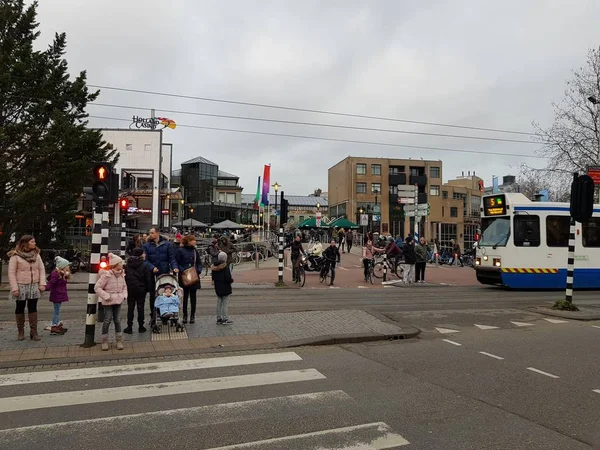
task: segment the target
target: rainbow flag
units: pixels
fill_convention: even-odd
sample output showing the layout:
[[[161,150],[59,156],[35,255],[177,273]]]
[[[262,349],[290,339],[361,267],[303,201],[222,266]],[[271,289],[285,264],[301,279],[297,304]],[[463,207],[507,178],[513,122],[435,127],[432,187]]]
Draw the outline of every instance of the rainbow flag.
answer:
[[[262,187],[262,193],[261,206],[265,206],[269,204],[270,177],[270,164],[264,166],[263,182]]]
[[[261,177],[259,176],[258,178],[256,194],[255,197],[253,207],[255,210],[259,209],[260,195]]]

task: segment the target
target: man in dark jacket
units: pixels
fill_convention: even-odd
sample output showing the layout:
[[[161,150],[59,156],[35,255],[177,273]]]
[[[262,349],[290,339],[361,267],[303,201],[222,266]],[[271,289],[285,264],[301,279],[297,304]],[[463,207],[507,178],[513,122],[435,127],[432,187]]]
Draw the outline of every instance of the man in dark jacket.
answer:
[[[332,239],[330,243],[330,247],[328,247],[323,253],[323,257],[327,260],[322,270],[331,270],[331,285],[333,285],[335,277],[335,269],[336,263],[340,263],[341,257],[338,247],[336,245],[336,241]]]
[[[285,248],[291,248],[291,257],[293,277],[293,281],[296,282],[297,272],[297,268],[301,262],[300,255],[305,255],[301,240],[301,236],[297,234],[295,238],[292,242],[285,246]]]
[[[233,255],[235,252],[235,247],[227,236],[222,236],[219,241],[218,247],[220,251],[226,253],[227,257],[227,263],[231,272],[233,268]]]
[[[213,281],[216,295],[217,295],[217,325],[230,325],[234,323],[229,319],[227,314],[228,310],[228,301],[229,297],[232,293],[232,287],[233,279],[227,263],[227,255],[223,252],[219,252],[217,259],[217,263],[211,267]]]
[[[405,241],[403,248],[404,262],[405,260],[403,279],[404,283],[413,283],[413,274],[416,261],[416,257],[414,245],[414,240],[412,236],[408,236]]]
[[[152,276],[149,266],[146,265],[143,256],[143,252],[142,248],[133,248],[132,255],[127,261],[126,272],[125,278],[128,292],[127,304],[128,308],[127,315],[127,326],[122,332],[129,334],[133,333],[132,327],[133,325],[134,311],[137,305],[137,311],[139,328],[139,332],[142,333],[146,331],[144,324],[144,307],[146,294],[153,291]]]
[[[207,253],[212,257],[212,261],[216,266],[217,262],[217,259],[219,251],[219,242],[216,236],[213,236],[210,243],[207,248]]]
[[[180,272],[175,257],[175,250],[171,242],[167,240],[160,235],[157,227],[154,226],[150,228],[147,242],[143,244],[143,249],[146,256],[146,263],[150,268],[153,274],[152,284],[155,285],[155,277],[162,274],[168,274],[172,269],[174,273]],[[151,317],[153,317],[153,313],[155,297],[155,291],[150,292],[150,307]]]

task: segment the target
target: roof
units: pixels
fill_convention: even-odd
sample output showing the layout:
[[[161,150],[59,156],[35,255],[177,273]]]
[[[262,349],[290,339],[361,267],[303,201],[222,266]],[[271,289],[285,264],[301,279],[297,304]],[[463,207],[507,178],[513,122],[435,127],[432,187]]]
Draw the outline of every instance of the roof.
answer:
[[[182,173],[182,170],[180,169],[173,169],[171,173],[171,177],[180,177]]]
[[[238,179],[240,178],[236,175],[220,170],[218,170],[218,178],[233,178]]]
[[[285,195],[285,199],[288,200],[290,206],[297,206],[316,207],[318,203],[323,207],[328,207],[328,199],[325,197],[303,196]],[[250,194],[242,194],[241,204],[253,204],[256,195]],[[269,203],[274,206],[275,203],[275,195],[269,195]],[[279,198],[277,201],[279,202]]]
[[[182,163],[182,165],[185,165],[199,163],[207,164],[211,165],[218,166],[217,164],[204,158],[200,156],[197,157]]]

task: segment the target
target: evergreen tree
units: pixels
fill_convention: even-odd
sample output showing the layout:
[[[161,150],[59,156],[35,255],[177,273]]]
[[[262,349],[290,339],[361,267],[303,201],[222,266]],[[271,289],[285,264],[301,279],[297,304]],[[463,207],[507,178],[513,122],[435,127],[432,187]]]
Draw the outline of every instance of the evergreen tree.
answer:
[[[103,142],[99,131],[88,129],[86,106],[97,98],[99,91],[91,92],[86,87],[86,71],[71,79],[65,57],[66,35],[56,33],[51,44],[45,51],[36,51],[33,44],[39,36],[36,14],[37,2],[25,7],[24,0],[1,0],[0,5],[0,157],[2,161],[0,165],[0,248],[6,248],[13,231],[17,234],[32,233],[41,246],[46,246],[67,227],[73,224],[77,198],[90,180],[93,162],[114,159],[116,153],[111,146]]]

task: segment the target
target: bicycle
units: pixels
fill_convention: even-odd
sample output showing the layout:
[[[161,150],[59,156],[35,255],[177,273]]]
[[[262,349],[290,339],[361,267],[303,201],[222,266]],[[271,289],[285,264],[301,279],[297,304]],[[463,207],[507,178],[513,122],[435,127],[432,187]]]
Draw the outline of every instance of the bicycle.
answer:
[[[325,282],[329,287],[333,284],[335,277],[334,267],[331,260],[326,260],[321,269],[320,276],[320,283]]]
[[[404,269],[401,267],[399,262],[398,265],[395,265],[395,261],[390,258],[376,263],[373,268],[373,274],[377,279],[383,278],[384,271],[384,267],[387,267],[387,271],[388,275],[392,272],[397,278],[402,278]],[[400,273],[397,271],[400,270]]]
[[[297,267],[293,268],[295,275],[295,283],[300,285],[300,287],[304,287],[306,278],[306,275],[305,270],[303,266],[305,261],[305,257],[303,255],[298,258]]]
[[[367,275],[365,279],[365,282],[369,282],[374,285],[374,260],[368,260]]]

